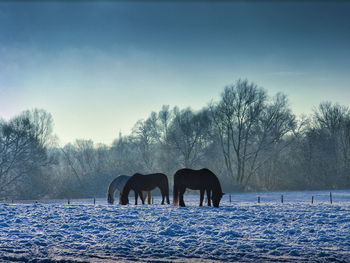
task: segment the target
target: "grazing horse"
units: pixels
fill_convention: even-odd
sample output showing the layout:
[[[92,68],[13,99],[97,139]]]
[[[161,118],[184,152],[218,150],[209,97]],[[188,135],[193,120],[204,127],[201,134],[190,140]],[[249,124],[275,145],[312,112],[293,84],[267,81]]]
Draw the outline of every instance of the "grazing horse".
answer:
[[[164,203],[165,196],[168,204],[170,204],[169,197],[169,192],[168,179],[166,175],[161,173],[149,174],[145,175],[136,173],[128,180],[123,189],[121,197],[121,205],[125,205],[129,203],[128,196],[130,191],[133,190],[135,193],[135,205],[137,205],[137,199],[139,195],[141,199],[143,205],[144,203],[144,199],[141,191],[151,191],[157,187],[160,189],[162,197],[162,205]]]
[[[221,199],[223,195],[222,189],[219,181],[216,175],[208,169],[204,168],[205,169],[195,170],[185,168],[177,171],[174,176],[173,197],[173,203],[176,207],[179,201],[179,206],[185,207],[183,196],[185,192],[186,188],[194,190],[200,190],[200,206],[202,206],[204,197],[204,190],[207,194],[208,206],[211,206],[211,199],[214,207],[218,207]]]
[[[119,197],[119,204],[121,204],[121,197],[122,191],[126,183],[131,177],[132,176],[123,175],[119,175],[121,176],[117,176],[110,184],[108,188],[107,196],[107,200],[109,204],[113,204],[114,202],[114,197],[115,191],[117,191],[118,190],[120,194]],[[151,194],[149,190],[147,194],[148,196],[148,204],[152,203],[151,202]]]

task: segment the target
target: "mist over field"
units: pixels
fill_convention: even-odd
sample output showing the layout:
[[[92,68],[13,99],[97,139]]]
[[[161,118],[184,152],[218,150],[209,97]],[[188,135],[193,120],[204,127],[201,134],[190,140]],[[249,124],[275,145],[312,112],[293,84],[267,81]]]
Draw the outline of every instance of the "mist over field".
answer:
[[[102,197],[106,195],[108,185],[117,175],[125,174],[130,176],[137,172],[146,174],[160,172],[168,176],[171,190],[174,173],[181,168],[208,168],[218,176],[224,191],[260,191],[283,190],[348,189],[350,185],[349,171],[350,141],[350,108],[335,103],[324,102],[311,114],[298,119],[290,109],[287,96],[279,92],[271,98],[265,90],[246,80],[240,80],[224,88],[219,101],[212,102],[198,111],[186,108],[164,106],[157,112],[151,112],[148,118],[136,122],[130,135],[119,135],[111,145],[98,144],[90,140],[78,139],[61,147],[57,146],[57,138],[54,134],[52,115],[44,110],[35,109],[26,111],[7,121],[2,119],[0,138],[1,156],[0,195],[1,199],[37,199]]]

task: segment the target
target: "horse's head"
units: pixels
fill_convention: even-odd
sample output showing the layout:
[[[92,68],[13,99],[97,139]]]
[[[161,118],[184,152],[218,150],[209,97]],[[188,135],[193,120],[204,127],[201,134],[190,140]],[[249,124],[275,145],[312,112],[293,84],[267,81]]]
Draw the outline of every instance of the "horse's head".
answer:
[[[121,197],[121,201],[120,199],[122,205],[125,205],[129,204],[129,200],[127,195],[123,195],[122,193]]]
[[[223,195],[225,194],[221,192],[217,192],[217,193],[214,194],[214,192],[212,196],[213,206],[215,207],[219,207],[219,204],[221,200]]]

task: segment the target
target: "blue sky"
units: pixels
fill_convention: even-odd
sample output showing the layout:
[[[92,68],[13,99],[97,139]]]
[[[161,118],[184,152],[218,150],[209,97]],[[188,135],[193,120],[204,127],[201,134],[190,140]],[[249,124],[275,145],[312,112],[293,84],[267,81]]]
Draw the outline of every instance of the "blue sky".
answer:
[[[350,3],[343,1],[328,2],[324,1],[288,1],[283,3],[276,1],[194,1],[190,2],[180,1],[152,1],[107,1],[99,3],[90,1],[84,2],[53,1],[13,2],[0,2],[0,117],[8,119],[26,109],[43,108],[53,115],[55,125],[54,129],[62,144],[81,138],[109,144],[118,136],[119,131],[127,135],[138,119],[146,118],[152,110],[158,111],[163,104],[199,109],[212,100],[217,101],[224,87],[240,78],[245,78],[266,89],[271,96],[278,92],[287,93],[293,113],[298,114],[308,114],[321,102],[327,100],[349,106],[350,90],[349,84],[350,52]]]

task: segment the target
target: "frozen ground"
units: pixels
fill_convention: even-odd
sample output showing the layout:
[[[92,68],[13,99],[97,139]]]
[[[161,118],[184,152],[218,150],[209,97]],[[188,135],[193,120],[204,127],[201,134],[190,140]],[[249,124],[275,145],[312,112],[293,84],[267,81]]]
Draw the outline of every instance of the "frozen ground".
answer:
[[[173,207],[168,205],[161,206],[159,198],[155,198],[155,205],[122,206],[118,205],[107,205],[105,200],[99,199],[95,205],[92,200],[73,200],[69,206],[66,201],[59,201],[32,203],[0,203],[0,262],[118,262],[122,261],[165,262],[214,262],[218,261],[269,262],[350,262],[350,191],[333,191],[333,204],[329,204],[329,192],[284,192],[284,204],[280,202],[281,193],[257,193],[231,194],[231,204],[226,193],[220,208],[198,207],[199,195],[185,195],[186,208]],[[257,203],[257,195],[261,195],[261,204]],[[315,203],[311,204],[311,195],[315,196]]]

